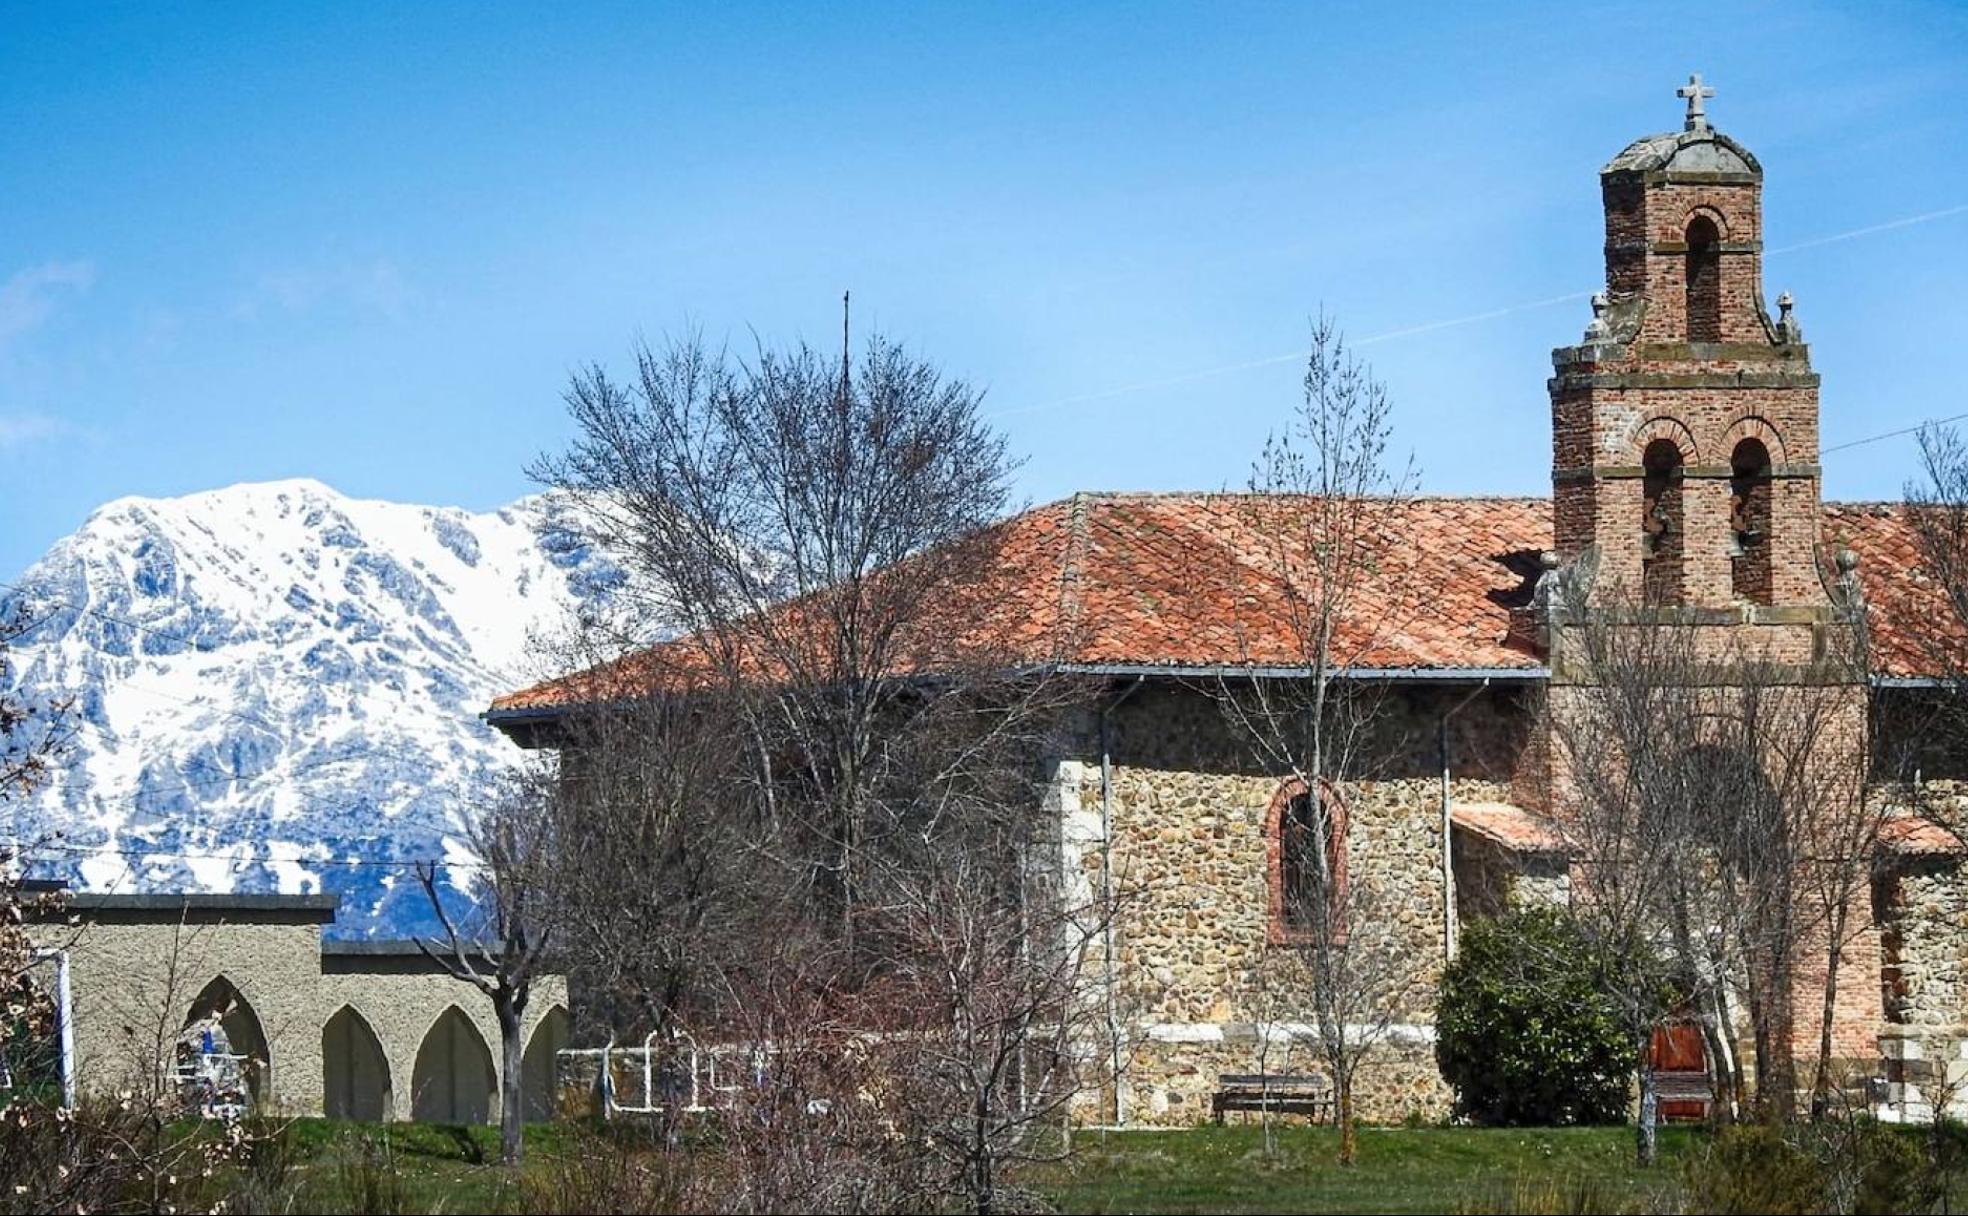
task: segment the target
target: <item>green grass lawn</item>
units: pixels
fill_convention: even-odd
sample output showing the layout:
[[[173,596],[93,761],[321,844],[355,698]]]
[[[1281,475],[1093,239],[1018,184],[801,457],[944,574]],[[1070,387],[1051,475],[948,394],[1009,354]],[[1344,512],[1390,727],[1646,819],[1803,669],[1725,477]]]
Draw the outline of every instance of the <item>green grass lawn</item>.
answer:
[[[1539,1203],[1555,1210],[1608,1210],[1647,1204],[1652,1196],[1678,1191],[1678,1157],[1694,1143],[1697,1132],[1668,1128],[1661,1139],[1662,1164],[1646,1172],[1634,1168],[1632,1131],[1622,1128],[1511,1130],[1425,1127],[1362,1128],[1356,1166],[1339,1166],[1337,1132],[1327,1127],[1278,1129],[1275,1152],[1267,1156],[1260,1127],[1204,1127],[1179,1132],[1081,1132],[1072,1160],[1034,1173],[1030,1181],[1063,1211],[1097,1213],[1277,1212],[1439,1212],[1510,1210],[1523,1198],[1564,1195],[1577,1202]]]
[[[1678,1191],[1678,1158],[1697,1142],[1698,1133],[1671,1128],[1662,1135],[1663,1164],[1649,1172],[1634,1169],[1629,1129],[1489,1130],[1427,1127],[1361,1129],[1359,1165],[1339,1167],[1336,1132],[1328,1128],[1279,1128],[1275,1153],[1266,1156],[1261,1127],[1241,1126],[1180,1131],[1078,1132],[1070,1160],[1025,1170],[1017,1180],[1064,1212],[1441,1212],[1510,1210],[1529,1200],[1544,1210],[1617,1210],[1651,1206]],[[497,1164],[497,1129],[398,1124],[385,1127],[301,1119],[286,1127],[281,1194],[265,1197],[280,1211],[522,1211],[520,1180]],[[556,1156],[579,1142],[578,1129],[553,1125],[528,1128],[529,1171],[551,1170]]]

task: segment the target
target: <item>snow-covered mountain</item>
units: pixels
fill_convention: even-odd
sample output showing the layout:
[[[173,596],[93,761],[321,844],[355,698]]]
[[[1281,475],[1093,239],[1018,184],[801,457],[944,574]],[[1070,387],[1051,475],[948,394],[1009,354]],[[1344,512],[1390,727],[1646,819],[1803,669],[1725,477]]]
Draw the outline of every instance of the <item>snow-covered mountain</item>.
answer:
[[[490,514],[347,498],[315,481],[248,484],[174,499],[122,499],[104,506],[0,594],[0,611],[25,606],[35,622],[13,652],[15,694],[32,703],[68,702],[69,741],[54,780],[3,834],[32,843],[30,855],[88,889],[337,892],[344,897],[337,933],[388,934],[423,925],[429,917],[406,861],[464,857],[458,818],[487,780],[520,754],[477,717],[492,696],[535,678],[528,637],[560,628],[577,609],[606,599],[623,575],[550,525],[537,498]]]

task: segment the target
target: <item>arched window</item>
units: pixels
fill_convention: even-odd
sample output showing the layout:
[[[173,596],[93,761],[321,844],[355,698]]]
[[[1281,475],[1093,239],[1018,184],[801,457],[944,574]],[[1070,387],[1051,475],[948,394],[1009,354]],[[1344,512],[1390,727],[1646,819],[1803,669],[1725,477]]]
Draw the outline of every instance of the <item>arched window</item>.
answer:
[[[1714,221],[1706,215],[1698,215],[1689,224],[1686,233],[1686,334],[1689,342],[1721,342],[1721,287],[1720,234]]]
[[[1293,781],[1278,792],[1270,810],[1271,940],[1277,943],[1343,944],[1346,936],[1345,904],[1347,889],[1347,813],[1343,802],[1328,785],[1316,799],[1302,782]]]
[[[1669,438],[1656,438],[1643,452],[1643,498],[1641,519],[1644,599],[1651,604],[1678,605],[1683,601],[1683,463],[1679,446]]]
[[[1731,455],[1732,590],[1737,597],[1751,603],[1767,605],[1773,602],[1770,532],[1772,484],[1770,452],[1762,441],[1752,437],[1739,441]]]
[[[369,1022],[351,1006],[344,1006],[323,1026],[322,1043],[324,1071],[324,1113],[330,1118],[380,1122],[392,1117],[392,1099],[389,1068],[385,1053]]]

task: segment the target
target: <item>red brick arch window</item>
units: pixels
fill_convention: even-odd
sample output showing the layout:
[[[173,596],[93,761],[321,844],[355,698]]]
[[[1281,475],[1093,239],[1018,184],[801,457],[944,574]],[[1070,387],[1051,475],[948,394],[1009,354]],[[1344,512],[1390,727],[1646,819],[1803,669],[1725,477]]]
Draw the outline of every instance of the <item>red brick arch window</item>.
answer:
[[[1679,605],[1683,596],[1683,458],[1678,444],[1666,437],[1653,439],[1643,452],[1643,498],[1641,528],[1643,563],[1643,589],[1646,600],[1652,604]]]
[[[1343,799],[1330,783],[1321,782],[1317,802],[1305,782],[1294,779],[1282,785],[1273,798],[1267,814],[1269,913],[1269,940],[1274,944],[1299,944],[1327,940],[1334,944],[1344,944],[1348,872],[1347,847],[1348,813]]]
[[[1697,214],[1690,222],[1686,231],[1685,289],[1686,293],[1686,334],[1688,342],[1719,342],[1721,338],[1721,283],[1720,232],[1714,220],[1707,215]]]
[[[1752,436],[1738,441],[1731,455],[1732,590],[1737,597],[1755,604],[1768,605],[1773,602],[1771,538],[1772,463],[1768,447],[1759,439]]]

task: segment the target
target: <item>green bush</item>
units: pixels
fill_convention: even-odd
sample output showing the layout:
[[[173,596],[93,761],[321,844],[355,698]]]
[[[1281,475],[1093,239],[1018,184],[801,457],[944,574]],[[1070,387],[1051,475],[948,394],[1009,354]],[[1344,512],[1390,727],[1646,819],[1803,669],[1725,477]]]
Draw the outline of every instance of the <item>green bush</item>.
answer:
[[[1857,1174],[1850,1210],[1858,1216],[1869,1216],[1876,1213],[1901,1213],[1933,1210],[1938,1191],[1936,1171],[1917,1138],[1918,1133],[1865,1120],[1859,1125],[1850,1150]]]
[[[1725,1216],[1762,1213],[1772,1216],[1813,1213],[1823,1210],[1829,1181],[1823,1161],[1788,1137],[1783,1128],[1758,1124],[1728,1128],[1687,1167],[1689,1210]]]
[[[1437,1010],[1437,1059],[1443,1075],[1456,1092],[1456,1113],[1485,1125],[1504,1126],[1613,1123],[1625,1119],[1636,1060],[1633,1045],[1594,978],[1602,971],[1591,945],[1559,908],[1513,908],[1497,918],[1470,922],[1461,938],[1459,955],[1444,974]]]

